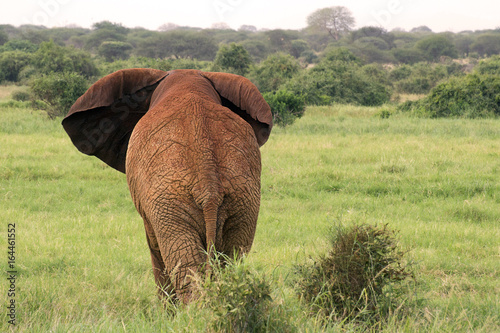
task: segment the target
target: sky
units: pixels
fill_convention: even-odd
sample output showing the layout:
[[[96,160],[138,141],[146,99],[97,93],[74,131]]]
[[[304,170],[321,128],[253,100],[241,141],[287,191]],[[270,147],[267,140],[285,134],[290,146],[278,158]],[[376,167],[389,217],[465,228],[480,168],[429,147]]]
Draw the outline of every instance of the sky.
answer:
[[[199,0],[195,1],[183,0],[84,0],[3,0],[0,15],[0,24],[10,24],[17,26],[24,24],[43,25],[47,27],[60,27],[72,25],[88,28],[94,23],[106,20],[131,28],[138,27],[155,30],[164,23],[172,23],[182,26],[208,28],[215,23],[224,22],[234,29],[238,29],[241,25],[252,25],[260,29],[300,29],[307,26],[307,16],[317,9],[334,6],[344,6],[350,9],[356,21],[356,28],[367,26],[378,26],[390,30],[397,28],[408,30],[418,26],[426,25],[435,32],[492,29],[500,27],[500,1],[496,0],[455,1],[447,0],[440,1],[434,0],[356,0],[344,1],[310,0]]]

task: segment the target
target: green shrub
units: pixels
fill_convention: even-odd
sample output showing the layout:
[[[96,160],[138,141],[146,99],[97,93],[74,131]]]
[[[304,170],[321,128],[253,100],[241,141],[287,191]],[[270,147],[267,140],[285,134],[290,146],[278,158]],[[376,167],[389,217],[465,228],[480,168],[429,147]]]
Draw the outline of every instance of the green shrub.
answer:
[[[118,41],[105,41],[98,47],[98,54],[103,57],[104,57],[107,62],[111,62],[120,59],[126,59],[130,56],[130,52],[134,47],[129,43]]]
[[[304,113],[305,109],[305,101],[304,97],[285,90],[281,90],[271,93],[264,93],[263,96],[270,107],[273,115],[273,119],[274,123],[280,126],[285,127],[292,124],[296,119],[301,117]]]
[[[214,60],[214,71],[225,71],[236,74],[241,75],[245,75],[249,71],[252,60],[247,50],[241,45],[234,43],[229,44],[231,45],[221,45],[218,51]]]
[[[413,102],[408,102],[404,103],[399,106],[400,111],[413,113],[414,115],[435,118],[446,117],[482,118],[487,117],[500,116],[500,76],[496,75],[486,75],[470,74],[463,78],[453,78],[440,84],[431,90],[430,94],[423,99]]]
[[[34,79],[30,85],[34,98],[42,101],[47,105],[46,110],[50,117],[56,117],[65,115],[74,102],[88,89],[89,84],[84,77],[78,74],[64,72],[66,73],[53,73]]]
[[[253,69],[249,76],[262,93],[274,91],[278,90],[280,86],[289,80],[300,71],[300,66],[297,60],[289,54],[281,53],[276,53],[269,56]]]
[[[389,74],[389,78],[393,81],[394,90],[399,93],[422,94],[426,94],[439,82],[452,76],[462,76],[463,74],[461,65],[451,62],[447,64],[437,64],[419,63],[412,65],[403,65],[393,68]]]
[[[210,277],[195,279],[198,298],[196,305],[203,309],[210,309],[213,313],[211,322],[207,323],[211,330],[218,332],[289,332],[294,328],[289,326],[282,310],[282,306],[275,303],[271,296],[271,287],[267,278],[251,270],[248,264],[242,258],[233,260],[221,254],[217,254],[210,262],[212,273]]]
[[[361,60],[348,50],[344,48],[334,48],[326,53],[320,62],[314,67],[295,76],[282,87],[292,93],[304,96],[305,100],[308,105],[325,105],[333,103],[348,103],[367,106],[374,106],[381,105],[388,101],[390,97],[390,93],[387,87],[379,82],[379,76],[375,80],[368,73],[373,72],[373,68],[365,70],[361,64]]]
[[[23,68],[27,66],[31,59],[31,54],[25,52],[19,51],[8,51],[0,53],[0,83],[3,81],[17,82],[19,79],[19,75]]]
[[[389,230],[386,225],[382,226],[372,226],[363,224],[353,226],[349,228],[338,226],[331,231],[331,248],[327,255],[322,256],[311,263],[296,266],[297,279],[296,284],[298,296],[311,306],[312,312],[322,314],[325,319],[350,321],[354,320],[377,321],[388,315],[402,303],[406,290],[399,287],[403,281],[412,276],[403,260],[404,253],[398,247],[394,231]]]
[[[99,73],[96,66],[88,53],[72,48],[59,46],[51,40],[50,42],[42,42],[38,50],[33,54],[32,61],[32,65],[36,68],[39,73],[48,75],[55,72],[59,73],[66,72],[74,72],[87,78],[93,77]]]
[[[476,73],[481,74],[500,75],[500,56],[498,55],[491,57],[491,58],[480,61],[479,63],[474,69]]]
[[[30,94],[28,93],[30,92],[17,90],[12,93],[11,96],[13,100],[18,101],[24,102],[29,101],[30,97]]]

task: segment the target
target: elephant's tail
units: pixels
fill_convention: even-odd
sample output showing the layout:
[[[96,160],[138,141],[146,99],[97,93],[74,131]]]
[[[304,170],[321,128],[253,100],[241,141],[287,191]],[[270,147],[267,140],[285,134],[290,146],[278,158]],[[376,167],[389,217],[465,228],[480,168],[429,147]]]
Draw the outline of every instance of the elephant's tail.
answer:
[[[218,209],[219,205],[216,200],[209,200],[205,205],[203,209],[203,213],[205,222],[206,230],[206,240],[208,259],[212,258],[215,250],[216,236],[217,223],[218,215]]]

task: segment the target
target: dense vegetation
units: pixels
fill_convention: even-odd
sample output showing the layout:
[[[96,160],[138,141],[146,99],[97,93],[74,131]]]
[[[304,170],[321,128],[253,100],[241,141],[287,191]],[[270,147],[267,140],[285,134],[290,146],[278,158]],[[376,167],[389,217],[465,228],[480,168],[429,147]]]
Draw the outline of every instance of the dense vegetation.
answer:
[[[204,282],[202,301],[167,311],[157,298],[143,223],[131,200],[124,175],[106,166],[100,160],[78,153],[59,123],[48,118],[43,112],[24,107],[6,106],[11,94],[23,87],[1,86],[0,91],[0,113],[0,191],[4,231],[9,223],[16,223],[16,332],[208,332],[238,327],[273,332],[500,332],[500,301],[498,257],[500,186],[499,181],[500,119],[444,119],[412,118],[403,113],[384,119],[376,116],[387,107],[366,107],[343,105],[308,107],[303,117],[285,129],[276,127],[262,151],[262,200],[256,236],[252,250],[243,262],[222,271],[218,279]],[[343,254],[352,264],[372,262],[393,246],[384,238],[338,237],[356,245],[336,249],[326,235],[330,228],[364,225],[387,225],[389,230],[398,230],[399,249],[406,251],[405,260],[414,263],[415,283],[409,283],[404,294],[397,294],[392,283],[386,284],[386,269],[376,279],[368,278],[366,291],[358,299],[360,288],[341,289],[335,274],[319,295],[301,292],[300,300],[296,293],[321,281],[322,262],[332,262],[331,252]],[[352,313],[317,311],[332,304],[324,294],[340,298]],[[295,266],[305,264],[313,268],[307,281],[294,279]],[[5,311],[0,324],[0,332],[9,332]],[[7,295],[8,280],[0,282],[0,294]],[[7,252],[7,238],[4,232],[0,245]],[[352,314],[356,321],[341,321],[342,316]],[[380,266],[374,265],[369,274],[380,273]],[[346,271],[370,277],[352,267]],[[304,302],[312,296],[312,309]],[[395,300],[398,307],[385,307]],[[383,286],[383,295],[376,289]]]
[[[0,25],[0,161],[0,195],[3,201],[3,221],[16,225],[16,329],[29,332],[148,331],[203,332],[212,331],[259,331],[279,332],[398,331],[500,332],[498,272],[499,204],[500,29],[454,33],[434,33],[424,25],[408,32],[367,26],[353,31],[354,21],[345,7],[332,7],[310,14],[306,30],[261,30],[245,25],[236,31],[222,25],[212,29],[198,29],[165,24],[156,31],[127,27],[106,21],[97,23],[90,29]],[[242,74],[256,84],[270,105],[277,125],[268,143],[263,148],[262,203],[254,246],[249,256],[221,268],[215,259],[213,278],[196,280],[200,299],[190,305],[162,304],[156,297],[149,256],[141,222],[128,193],[124,177],[98,160],[78,154],[60,125],[61,116],[95,80],[118,69],[135,67],[169,70],[186,68]],[[344,21],[336,28],[322,26],[319,21],[335,17]],[[11,328],[3,316],[0,332]],[[0,293],[6,295],[7,283],[0,283]],[[331,240],[324,236],[332,229]]]
[[[334,103],[346,103],[369,106],[381,105],[407,94],[427,94],[439,83],[451,79],[447,86],[455,86],[479,63],[490,63],[487,74],[494,77],[483,79],[484,72],[478,71],[479,78],[466,78],[467,83],[484,82],[495,85],[495,77],[499,75],[498,58],[491,62],[480,60],[500,54],[500,30],[468,31],[457,33],[434,33],[425,27],[418,27],[409,32],[397,30],[389,31],[376,27],[363,27],[353,31],[348,24],[344,30],[335,33],[323,31],[313,24],[302,30],[266,30],[260,31],[250,26],[242,26],[239,30],[223,29],[200,29],[166,25],[159,31],[125,27],[119,24],[104,21],[94,24],[93,29],[73,28],[47,28],[29,25],[17,27],[0,25],[0,83],[13,83],[32,86],[32,100],[42,100],[35,105],[48,109],[51,116],[63,114],[82,91],[98,78],[121,68],[149,67],[167,70],[183,68],[231,72],[249,77],[270,100],[277,124],[286,125],[302,114],[304,109],[297,111],[296,107],[304,100],[304,105],[330,105]],[[494,98],[484,102],[488,112],[481,107],[478,114],[451,110],[441,112],[429,110],[449,103],[442,100],[445,96],[436,91],[424,104],[427,111],[412,114],[439,116],[484,116],[499,115],[490,107],[499,107],[497,98],[481,92],[482,99]],[[66,82],[70,89],[63,91],[58,88],[59,82]],[[414,110],[420,107],[407,107],[400,110]]]

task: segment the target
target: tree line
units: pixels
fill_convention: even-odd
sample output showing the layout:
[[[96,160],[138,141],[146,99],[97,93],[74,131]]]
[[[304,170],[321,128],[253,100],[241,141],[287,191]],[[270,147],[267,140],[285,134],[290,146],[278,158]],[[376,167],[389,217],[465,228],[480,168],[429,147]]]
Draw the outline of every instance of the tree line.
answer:
[[[33,94],[30,98],[56,115],[64,113],[77,97],[97,78],[122,68],[147,67],[165,70],[188,68],[213,71],[224,71],[246,76],[256,84],[273,109],[276,121],[286,125],[302,114],[306,104],[323,105],[335,103],[352,103],[362,105],[382,105],[398,94],[406,93],[427,94],[442,80],[465,75],[483,58],[500,55],[500,29],[454,33],[434,33],[424,25],[405,32],[399,29],[388,31],[379,27],[365,27],[353,29],[354,19],[346,7],[331,7],[316,11],[309,16],[307,28],[300,30],[258,30],[252,26],[243,26],[236,30],[220,25],[210,29],[199,29],[166,24],[158,31],[136,28],[127,28],[120,24],[105,21],[94,24],[91,29],[75,27],[55,28],[27,25],[20,26],[0,25],[0,82],[11,82],[29,85]]]

